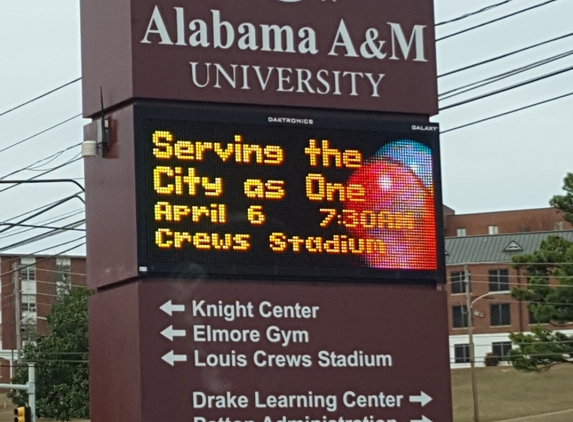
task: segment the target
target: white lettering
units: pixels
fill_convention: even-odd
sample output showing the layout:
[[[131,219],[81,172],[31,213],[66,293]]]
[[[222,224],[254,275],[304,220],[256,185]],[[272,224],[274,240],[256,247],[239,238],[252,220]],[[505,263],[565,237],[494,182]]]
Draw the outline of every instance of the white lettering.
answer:
[[[386,74],[378,74],[378,78],[377,81],[374,81],[373,76],[371,73],[365,73],[366,76],[372,86],[372,97],[378,97],[380,96],[378,92],[378,86],[385,75]]]
[[[256,28],[250,23],[242,23],[238,29],[239,34],[242,34],[238,41],[238,45],[239,49],[244,50],[251,49],[249,50],[255,51],[259,48],[257,43],[256,32]]]
[[[407,59],[413,43],[415,42],[416,57],[413,59],[416,61],[426,62],[424,51],[424,36],[423,32],[425,27],[424,25],[414,25],[414,26],[408,43],[399,23],[392,23],[388,22],[391,28],[392,52],[391,60],[400,60],[396,54],[396,40],[399,45],[404,58]]]
[[[227,73],[221,65],[217,64],[215,64],[216,74],[216,82],[214,86],[216,88],[221,88],[221,86],[219,82],[219,75],[222,75],[227,81],[232,88],[236,88],[236,69],[237,65],[233,64],[231,66],[233,70],[233,74],[232,77]]]
[[[220,12],[217,10],[211,10],[212,14],[213,22],[213,44],[214,48],[218,48],[227,49],[233,45],[234,41],[234,31],[233,27],[229,22],[225,21],[221,21],[220,16]],[[222,30],[224,31],[225,35],[225,41],[223,41]]]
[[[199,47],[207,48],[210,44],[208,38],[207,25],[204,21],[199,19],[195,19],[189,23],[189,28],[192,32],[189,38],[189,45],[193,47]]]
[[[158,34],[162,40],[158,43],[160,44],[173,45],[168,33],[164,22],[159,10],[157,6],[155,6],[151,19],[149,23],[144,37],[141,41],[141,43],[149,44],[152,42],[147,39],[150,34]]]
[[[261,25],[263,41],[261,51],[266,51],[283,52],[294,53],[294,36],[292,28],[289,26],[267,25]],[[271,35],[274,34],[273,48],[271,48]],[[286,49],[283,48],[283,34],[286,41]]]
[[[332,47],[328,55],[335,56],[339,55],[335,51],[336,47],[342,47],[346,49],[345,57],[358,57],[358,54],[357,54],[344,21],[341,19]]]

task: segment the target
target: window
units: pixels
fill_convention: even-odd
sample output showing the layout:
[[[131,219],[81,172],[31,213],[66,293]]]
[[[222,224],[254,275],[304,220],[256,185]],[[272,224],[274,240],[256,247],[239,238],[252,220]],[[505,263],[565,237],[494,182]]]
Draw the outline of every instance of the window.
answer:
[[[541,322],[535,317],[535,316],[534,312],[531,310],[529,310],[529,324],[537,324]]]
[[[458,272],[451,272],[450,274],[451,294],[458,294],[465,293],[466,289],[465,276],[463,271]],[[469,282],[469,276],[468,279]],[[470,287],[471,289],[471,284]]]
[[[26,344],[33,341],[37,340],[37,320],[35,315],[31,314],[27,315],[23,315],[21,322],[21,337],[23,344]]]
[[[57,271],[56,276],[56,293],[58,297],[62,297],[70,293],[71,287],[71,258],[58,258],[56,261],[56,265],[55,270]]]
[[[555,231],[559,231],[563,230],[563,221],[558,221],[560,222],[554,222],[554,229]]]
[[[453,327],[456,328],[460,328],[467,327],[468,325],[468,313],[465,305],[461,305],[459,306],[453,306]]]
[[[533,311],[536,309],[529,309],[529,323],[530,325],[547,323],[550,321],[549,320],[543,317],[539,318],[535,316],[535,312]],[[531,306],[533,305],[528,305]]]
[[[457,237],[462,237],[466,236],[466,228],[457,228]]]
[[[455,362],[456,363],[469,363],[470,361],[469,349],[469,345],[467,344],[458,344],[454,346]]]
[[[512,343],[510,342],[493,342],[492,345],[492,351],[493,355],[503,360],[506,360],[508,356],[509,352],[512,348]]]
[[[36,277],[35,258],[22,258],[20,266],[20,276],[22,281],[35,281]]]
[[[510,311],[510,304],[492,304],[490,310],[491,322],[491,326],[503,326],[511,324]]]
[[[498,234],[498,226],[488,226],[488,234],[491,235]]]
[[[36,312],[36,259],[32,257],[22,257],[19,266],[19,275],[21,282],[20,286],[21,292],[21,313],[22,320],[26,320],[29,318],[34,316]]]
[[[26,294],[22,294],[22,298],[21,309],[24,312],[36,312],[36,296],[34,295]]]
[[[509,279],[508,270],[504,269],[500,269],[496,270],[489,270],[489,292],[496,291],[509,291]]]

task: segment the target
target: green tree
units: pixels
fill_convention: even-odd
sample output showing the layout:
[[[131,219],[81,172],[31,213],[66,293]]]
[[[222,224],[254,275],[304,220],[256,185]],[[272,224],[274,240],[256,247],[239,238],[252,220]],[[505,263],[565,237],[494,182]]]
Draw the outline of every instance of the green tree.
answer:
[[[558,236],[550,236],[542,242],[538,249],[531,254],[520,255],[513,258],[514,266],[526,274],[528,284],[525,289],[513,288],[512,295],[517,299],[531,302],[528,306],[539,322],[551,324],[557,326],[562,326],[573,321],[573,243]],[[556,280],[557,285],[550,285],[550,279]]]
[[[573,224],[573,173],[568,173],[564,179],[564,184],[563,189],[566,193],[563,195],[555,195],[550,201],[551,206],[563,211],[565,213],[564,218],[567,221]]]
[[[573,338],[567,336],[561,332],[548,330],[539,325],[532,328],[532,334],[518,333],[511,333],[510,338],[517,347],[509,351],[509,359],[515,369],[526,371],[535,371],[546,370],[557,364],[566,363],[573,363],[570,359],[573,355]]]
[[[89,418],[89,384],[88,359],[88,322],[87,303],[90,292],[84,288],[74,288],[70,293],[54,305],[47,319],[51,334],[39,337],[35,343],[29,343],[24,347],[23,356],[26,361],[36,363],[36,401],[37,411],[41,416],[63,421],[68,421],[72,418]],[[19,364],[12,382],[22,384],[27,382],[28,374],[28,368],[27,363]],[[12,390],[8,395],[15,404],[22,405],[28,400],[25,392]]]
[[[548,236],[533,253],[520,255],[513,258],[514,266],[527,277],[527,285],[525,289],[512,288],[512,296],[520,300],[529,302],[528,307],[538,322],[552,325],[554,329],[563,328],[573,328],[573,243],[558,236]],[[510,337],[516,347],[510,354],[510,361],[514,367],[521,370],[534,371],[546,369],[561,363],[573,363],[573,336],[569,337],[560,332],[551,330],[543,326],[533,327],[531,334],[513,333]],[[552,206],[564,212],[564,219],[573,223],[573,173],[568,173],[564,180],[564,195],[556,195],[549,201]],[[552,279],[555,283],[549,284]]]

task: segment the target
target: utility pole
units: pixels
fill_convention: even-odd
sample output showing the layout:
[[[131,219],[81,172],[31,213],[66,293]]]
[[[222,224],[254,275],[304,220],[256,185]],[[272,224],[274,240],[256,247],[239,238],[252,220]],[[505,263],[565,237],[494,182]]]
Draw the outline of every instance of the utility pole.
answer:
[[[16,348],[17,352],[16,356],[16,360],[19,364],[21,357],[21,348],[22,344],[21,337],[21,304],[20,295],[21,291],[20,284],[20,272],[18,269],[19,263],[16,261],[12,261],[12,278],[14,287],[13,294],[14,294],[15,312]]]
[[[28,366],[28,384],[27,382],[28,390],[28,400],[29,406],[31,410],[31,422],[37,422],[36,401],[36,388],[35,367],[35,363],[29,361]]]
[[[469,274],[466,264],[464,267],[464,275],[466,298],[466,308],[467,316],[468,334],[470,369],[471,384],[473,400],[473,409],[474,413],[473,420],[475,422],[480,422],[478,400],[478,395],[475,368],[475,349],[473,337],[473,313],[472,306],[473,308],[470,285]]]

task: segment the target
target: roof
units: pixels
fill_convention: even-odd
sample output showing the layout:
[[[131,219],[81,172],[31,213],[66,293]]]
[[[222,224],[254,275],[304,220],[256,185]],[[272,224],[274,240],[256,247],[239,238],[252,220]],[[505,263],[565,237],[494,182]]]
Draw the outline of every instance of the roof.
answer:
[[[543,240],[550,236],[558,236],[573,242],[573,230],[560,231],[519,233],[488,235],[445,238],[446,262],[447,266],[477,263],[492,263],[511,262],[512,257],[516,255],[533,253],[539,246]]]

